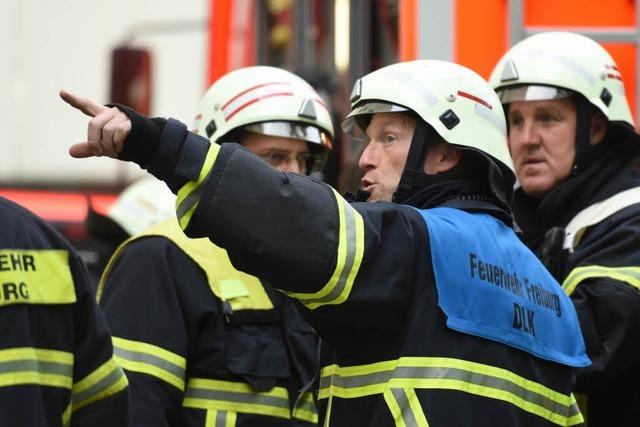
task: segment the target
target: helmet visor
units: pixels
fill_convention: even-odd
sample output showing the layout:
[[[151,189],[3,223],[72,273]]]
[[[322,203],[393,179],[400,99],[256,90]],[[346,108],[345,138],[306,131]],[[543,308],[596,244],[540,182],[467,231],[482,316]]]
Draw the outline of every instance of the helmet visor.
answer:
[[[296,139],[303,140],[311,143],[323,145],[328,149],[331,148],[331,138],[327,132],[309,124],[280,121],[273,121],[250,124],[242,127],[249,131],[260,134],[265,135]]]
[[[560,99],[569,97],[573,95],[571,91],[564,89],[550,86],[538,85],[520,85],[522,86],[509,87],[498,89],[496,91],[502,104],[506,104],[519,101],[536,101]]]
[[[382,102],[368,102],[356,106],[342,123],[342,129],[344,133],[350,136],[357,141],[365,141],[369,139],[366,134],[366,130],[373,114],[382,113],[405,112],[409,111],[407,108],[394,104]]]

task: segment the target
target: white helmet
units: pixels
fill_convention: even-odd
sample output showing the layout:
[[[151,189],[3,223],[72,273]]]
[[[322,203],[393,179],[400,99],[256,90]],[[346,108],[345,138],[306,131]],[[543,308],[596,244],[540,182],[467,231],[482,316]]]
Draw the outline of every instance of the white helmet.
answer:
[[[128,187],[119,195],[117,199],[107,212],[106,216],[116,223],[131,236],[136,234],[155,224],[164,220],[175,216],[175,203],[176,197],[163,182],[153,178],[144,178],[134,183]]]
[[[390,65],[370,73],[356,82],[351,97],[352,110],[343,123],[343,130],[350,134],[358,128],[365,131],[367,118],[376,113],[411,111],[429,125],[448,143],[478,152],[488,159],[490,164],[498,167],[501,174],[506,174],[510,182],[515,182],[515,174],[507,143],[505,118],[500,102],[495,93],[483,78],[466,67],[449,62],[433,60],[418,60]]]
[[[255,66],[235,70],[221,77],[209,89],[201,101],[194,126],[194,131],[214,142],[221,143],[220,139],[234,131],[242,129],[262,134],[299,139],[307,141],[312,152],[312,158],[307,170],[311,172],[320,170],[323,166],[333,138],[333,128],[329,111],[322,99],[308,83],[299,77],[283,69],[265,66]]]
[[[580,94],[607,117],[610,122],[622,124],[633,129],[635,126],[627,100],[621,76],[615,62],[606,50],[598,43],[582,35],[565,32],[546,32],[534,35],[518,43],[506,52],[495,67],[489,80],[504,104],[516,101],[556,99],[573,95],[567,90]]]

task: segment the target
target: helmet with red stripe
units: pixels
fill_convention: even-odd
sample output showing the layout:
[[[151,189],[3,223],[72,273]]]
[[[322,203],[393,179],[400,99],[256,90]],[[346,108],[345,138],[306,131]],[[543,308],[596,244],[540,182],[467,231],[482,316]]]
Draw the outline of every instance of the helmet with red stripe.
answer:
[[[506,52],[495,67],[490,77],[490,83],[499,95],[504,105],[514,101],[545,100],[565,97],[574,92],[581,95],[606,116],[609,121],[624,124],[633,130],[634,123],[626,97],[621,75],[613,58],[601,45],[587,37],[578,34],[566,32],[544,32],[530,37],[518,43]]]
[[[352,110],[342,125],[343,131],[358,138],[356,134],[365,131],[373,114],[389,112],[405,112],[416,117],[418,121],[398,190],[393,197],[394,202],[403,202],[423,186],[427,178],[422,167],[428,144],[435,138],[439,138],[455,146],[482,162],[487,180],[493,194],[508,209],[512,186],[515,181],[515,174],[507,145],[505,116],[495,93],[484,79],[470,69],[454,63],[434,60],[415,60],[391,65],[372,72],[357,81],[351,95]]]
[[[216,143],[231,142],[237,137],[237,132],[241,130],[267,135],[303,140],[307,142],[312,153],[307,170],[311,172],[322,169],[333,138],[333,128],[329,111],[319,94],[303,79],[283,69],[266,66],[253,66],[232,71],[219,79],[211,86],[201,101],[194,126],[194,131]]]
[[[509,112],[510,104],[515,102],[546,101],[564,98],[570,98],[575,104],[577,116],[575,143],[575,152],[571,174],[574,176],[587,169],[601,157],[611,144],[591,144],[592,117],[598,112],[608,119],[607,133],[611,138],[604,137],[612,141],[632,142],[640,140],[637,134],[620,72],[613,58],[600,44],[585,36],[568,32],[543,32],[527,38],[516,44],[507,51],[496,65],[490,77],[490,84],[498,94],[505,110]]]

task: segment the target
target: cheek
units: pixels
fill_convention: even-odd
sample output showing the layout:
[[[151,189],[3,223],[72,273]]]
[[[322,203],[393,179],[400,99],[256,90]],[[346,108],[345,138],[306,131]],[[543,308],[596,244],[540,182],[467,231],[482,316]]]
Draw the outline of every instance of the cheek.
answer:
[[[514,160],[516,160],[521,156],[522,150],[522,145],[517,142],[518,141],[517,134],[512,132],[511,132],[508,139],[508,147],[511,155]]]
[[[566,172],[568,174],[574,161],[575,153],[575,132],[571,127],[566,127],[561,129],[550,138],[549,139],[549,144],[545,144],[545,148],[549,152],[550,156],[558,171],[562,173]]]

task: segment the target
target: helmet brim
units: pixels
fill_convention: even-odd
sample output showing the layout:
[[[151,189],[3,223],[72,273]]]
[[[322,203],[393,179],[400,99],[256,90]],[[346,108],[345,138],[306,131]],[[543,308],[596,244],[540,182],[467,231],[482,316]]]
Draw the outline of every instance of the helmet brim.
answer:
[[[355,107],[342,123],[341,127],[344,133],[350,136],[357,141],[367,141],[366,129],[373,114],[382,113],[408,112],[410,110],[402,106],[395,104],[383,102],[374,102],[376,101],[363,103]]]
[[[251,124],[243,126],[244,130],[264,135],[281,137],[302,140],[310,143],[322,145],[327,149],[331,149],[331,139],[327,132],[309,124],[283,121],[270,121]]]
[[[520,85],[518,86],[511,86],[499,89],[496,90],[502,104],[507,104],[520,101],[538,101],[560,99],[567,98],[573,96],[575,93],[569,90],[552,86],[540,85]]]

